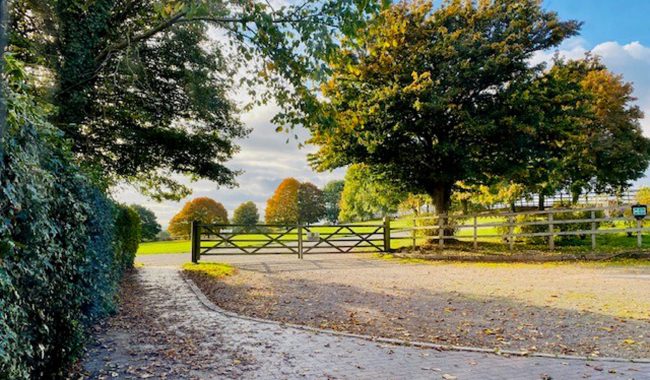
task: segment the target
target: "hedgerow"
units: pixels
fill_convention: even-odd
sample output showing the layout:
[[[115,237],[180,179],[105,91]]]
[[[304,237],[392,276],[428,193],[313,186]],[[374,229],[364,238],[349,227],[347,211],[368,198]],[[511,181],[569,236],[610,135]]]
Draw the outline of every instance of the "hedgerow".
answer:
[[[0,155],[0,311],[0,378],[22,379],[35,378],[63,378],[74,361],[78,359],[84,343],[85,329],[96,319],[113,311],[116,286],[123,271],[133,264],[132,247],[116,232],[115,222],[119,215],[116,205],[91,181],[80,173],[60,132],[46,121],[47,105],[38,103],[30,93],[25,72],[19,62],[7,56],[5,72],[7,107],[7,128],[2,137]]]

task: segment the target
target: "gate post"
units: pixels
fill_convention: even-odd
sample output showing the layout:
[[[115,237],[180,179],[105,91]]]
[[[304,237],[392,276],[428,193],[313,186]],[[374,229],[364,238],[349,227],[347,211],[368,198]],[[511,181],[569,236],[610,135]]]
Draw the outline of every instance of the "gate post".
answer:
[[[303,230],[301,222],[300,224],[299,222],[297,226],[298,242],[298,257],[299,259],[303,259],[303,236],[302,232]]]
[[[198,263],[200,256],[200,227],[198,221],[191,221],[191,261],[194,263]]]
[[[389,215],[384,217],[384,221],[383,232],[384,232],[383,236],[384,252],[386,253],[390,253],[391,251],[391,247],[390,242],[391,244],[390,227],[390,219]]]

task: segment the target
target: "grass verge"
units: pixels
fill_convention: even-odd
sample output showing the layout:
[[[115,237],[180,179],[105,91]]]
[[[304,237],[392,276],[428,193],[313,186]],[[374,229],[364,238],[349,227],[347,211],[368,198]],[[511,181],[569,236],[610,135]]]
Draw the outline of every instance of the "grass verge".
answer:
[[[220,278],[233,275],[235,272],[235,268],[231,265],[219,263],[185,263],[182,267],[184,271],[189,272],[202,274],[214,278]]]

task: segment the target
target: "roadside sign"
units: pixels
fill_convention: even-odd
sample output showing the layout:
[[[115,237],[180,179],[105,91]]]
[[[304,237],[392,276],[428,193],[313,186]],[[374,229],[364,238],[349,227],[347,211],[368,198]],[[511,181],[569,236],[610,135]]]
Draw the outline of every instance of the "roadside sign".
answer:
[[[638,220],[640,220],[644,219],[647,215],[647,206],[645,205],[636,204],[631,206],[632,211],[632,215]]]

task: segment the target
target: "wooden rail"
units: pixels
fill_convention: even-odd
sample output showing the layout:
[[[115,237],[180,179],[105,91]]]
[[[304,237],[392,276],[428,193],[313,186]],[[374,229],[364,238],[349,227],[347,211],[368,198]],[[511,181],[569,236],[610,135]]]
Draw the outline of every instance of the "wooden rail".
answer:
[[[637,247],[642,247],[642,233],[650,231],[650,227],[644,227],[643,221],[634,219],[628,211],[630,206],[618,206],[616,207],[590,207],[578,209],[550,209],[542,211],[536,211],[513,213],[509,212],[499,213],[485,213],[466,215],[441,215],[412,217],[412,226],[392,229],[392,233],[409,233],[413,248],[415,248],[419,233],[430,231],[429,237],[437,240],[439,246],[444,247],[445,241],[454,240],[471,240],[475,249],[478,245],[479,238],[499,238],[508,245],[511,251],[518,239],[536,237],[546,238],[549,250],[553,250],[555,246],[555,238],[562,236],[590,236],[592,250],[596,248],[596,236],[600,235],[620,233],[637,234]],[[505,232],[479,235],[481,228],[496,228]],[[458,231],[472,229],[472,235],[449,234],[444,231]],[[566,214],[590,215],[587,217],[566,218]],[[503,221],[492,221],[480,223],[479,219],[486,218],[500,219]],[[630,227],[617,228],[615,222],[626,222]],[[600,228],[600,223],[611,223],[614,228]],[[581,225],[572,230],[571,225]]]
[[[202,256],[209,255],[240,254],[252,255],[259,254],[296,254],[300,259],[307,253],[381,252],[386,251],[390,243],[389,224],[343,224],[330,226],[293,224],[289,225],[271,224],[259,224],[251,226],[228,224],[207,224],[192,222],[192,262],[198,262]]]

